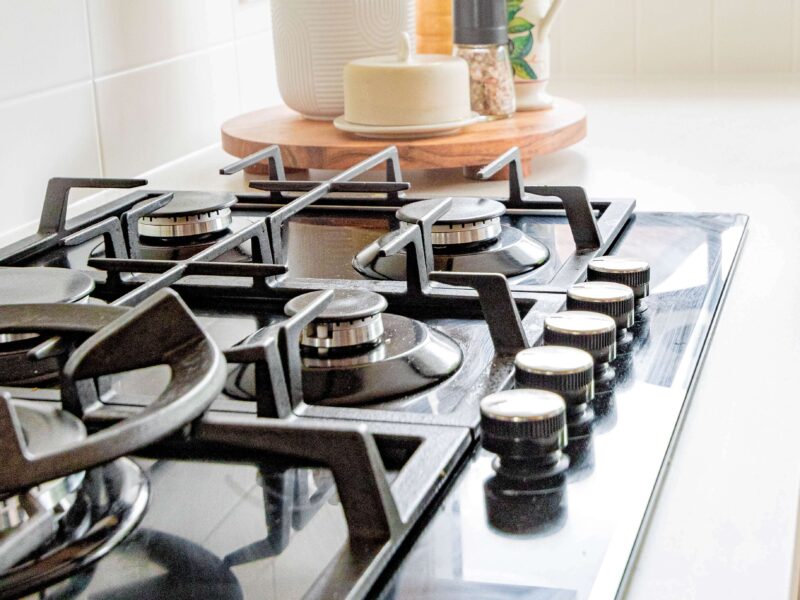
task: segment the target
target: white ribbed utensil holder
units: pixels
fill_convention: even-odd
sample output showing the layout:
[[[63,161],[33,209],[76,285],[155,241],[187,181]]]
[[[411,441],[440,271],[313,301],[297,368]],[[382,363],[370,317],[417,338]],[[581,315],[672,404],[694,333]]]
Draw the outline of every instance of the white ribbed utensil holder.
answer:
[[[287,105],[307,118],[318,120],[331,120],[344,113],[343,66],[352,59],[395,53],[399,32],[409,32],[413,44],[415,37],[415,0],[272,0],[271,4],[276,66],[280,94]]]

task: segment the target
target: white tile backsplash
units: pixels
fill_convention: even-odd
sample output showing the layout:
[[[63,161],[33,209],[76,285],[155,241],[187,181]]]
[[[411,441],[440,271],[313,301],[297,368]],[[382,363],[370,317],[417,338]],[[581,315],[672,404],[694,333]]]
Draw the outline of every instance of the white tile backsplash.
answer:
[[[91,71],[84,0],[0,0],[0,100],[40,91],[57,86],[90,79]]]
[[[93,63],[96,76],[101,76],[143,65],[164,60],[213,45],[231,41],[234,36],[233,14],[229,0],[88,0]]]
[[[637,30],[637,73],[668,74],[677,76],[707,74],[713,71],[713,53],[714,41],[713,30],[714,0],[671,0],[667,2],[646,0],[639,3]]]
[[[555,51],[560,53],[559,74],[567,76],[605,76],[622,77],[634,75],[636,62],[635,57],[635,0],[567,0],[557,18],[561,21],[555,34],[560,35]]]
[[[128,176],[150,169],[218,141],[221,121],[239,112],[239,99],[235,51],[233,43],[143,69],[139,69],[97,80],[96,87],[99,126],[103,142],[103,161],[106,175],[111,177]]]
[[[240,38],[259,33],[263,33],[271,30],[270,0],[228,0],[232,3],[234,12],[236,36]]]
[[[239,81],[242,110],[246,112],[281,103],[281,99],[277,85],[272,37],[269,33],[264,33],[250,36],[236,42],[239,72]]]
[[[768,72],[789,72],[792,67],[793,35],[795,35],[794,18],[798,0],[769,0],[758,2],[750,0],[715,0],[715,14],[716,66],[719,73],[750,74]]]
[[[0,129],[3,133],[4,148],[0,156],[0,186],[4,217],[0,226],[0,238],[4,234],[38,221],[48,180],[55,176],[96,177],[101,175],[92,87],[89,81],[17,100],[0,103]],[[33,232],[29,228],[25,233]]]

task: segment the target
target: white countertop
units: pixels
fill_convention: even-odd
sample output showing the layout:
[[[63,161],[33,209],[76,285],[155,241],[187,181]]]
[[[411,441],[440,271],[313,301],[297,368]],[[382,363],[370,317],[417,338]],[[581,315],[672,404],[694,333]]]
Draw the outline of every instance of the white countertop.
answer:
[[[571,149],[536,160],[528,183],[582,185],[596,197],[636,197],[638,210],[727,211],[750,214],[749,234],[646,536],[626,598],[651,600],[685,598],[787,598],[790,594],[800,479],[800,401],[792,378],[800,368],[800,278],[796,264],[800,250],[800,79],[782,79],[710,82],[558,82],[552,91],[585,103],[589,114],[589,137]],[[215,173],[230,158],[215,147],[150,174],[151,186],[245,190],[243,176],[221,177]],[[467,191],[501,194],[507,184],[466,182],[456,170],[411,175],[415,190],[444,195]]]

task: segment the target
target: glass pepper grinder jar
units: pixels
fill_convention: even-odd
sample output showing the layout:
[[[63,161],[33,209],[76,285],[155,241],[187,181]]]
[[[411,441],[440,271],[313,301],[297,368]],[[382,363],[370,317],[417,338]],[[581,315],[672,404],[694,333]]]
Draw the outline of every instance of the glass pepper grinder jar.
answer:
[[[516,109],[513,74],[508,47],[506,0],[453,0],[454,54],[466,60],[469,66],[471,103],[472,110],[490,119],[504,118],[512,115]]]

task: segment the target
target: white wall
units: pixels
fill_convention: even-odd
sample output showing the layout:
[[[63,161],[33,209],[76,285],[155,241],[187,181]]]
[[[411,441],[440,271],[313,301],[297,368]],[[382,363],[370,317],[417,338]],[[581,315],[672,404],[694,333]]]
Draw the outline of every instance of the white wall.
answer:
[[[134,176],[219,141],[219,123],[236,113],[281,102],[275,84],[268,0],[0,0],[0,209],[0,244],[33,230],[49,176]],[[800,72],[800,0],[567,0],[554,30],[553,71],[555,78],[750,76],[757,73]]]
[[[713,75],[745,77],[752,74],[800,72],[800,0],[566,0],[553,32],[553,77],[610,77],[661,76],[695,78]]]
[[[0,221],[0,241],[30,232],[38,218],[47,181],[52,176],[92,176],[131,177],[219,141],[219,125],[224,119],[243,111],[280,103],[275,83],[268,0],[0,0],[0,204],[4,217]]]

